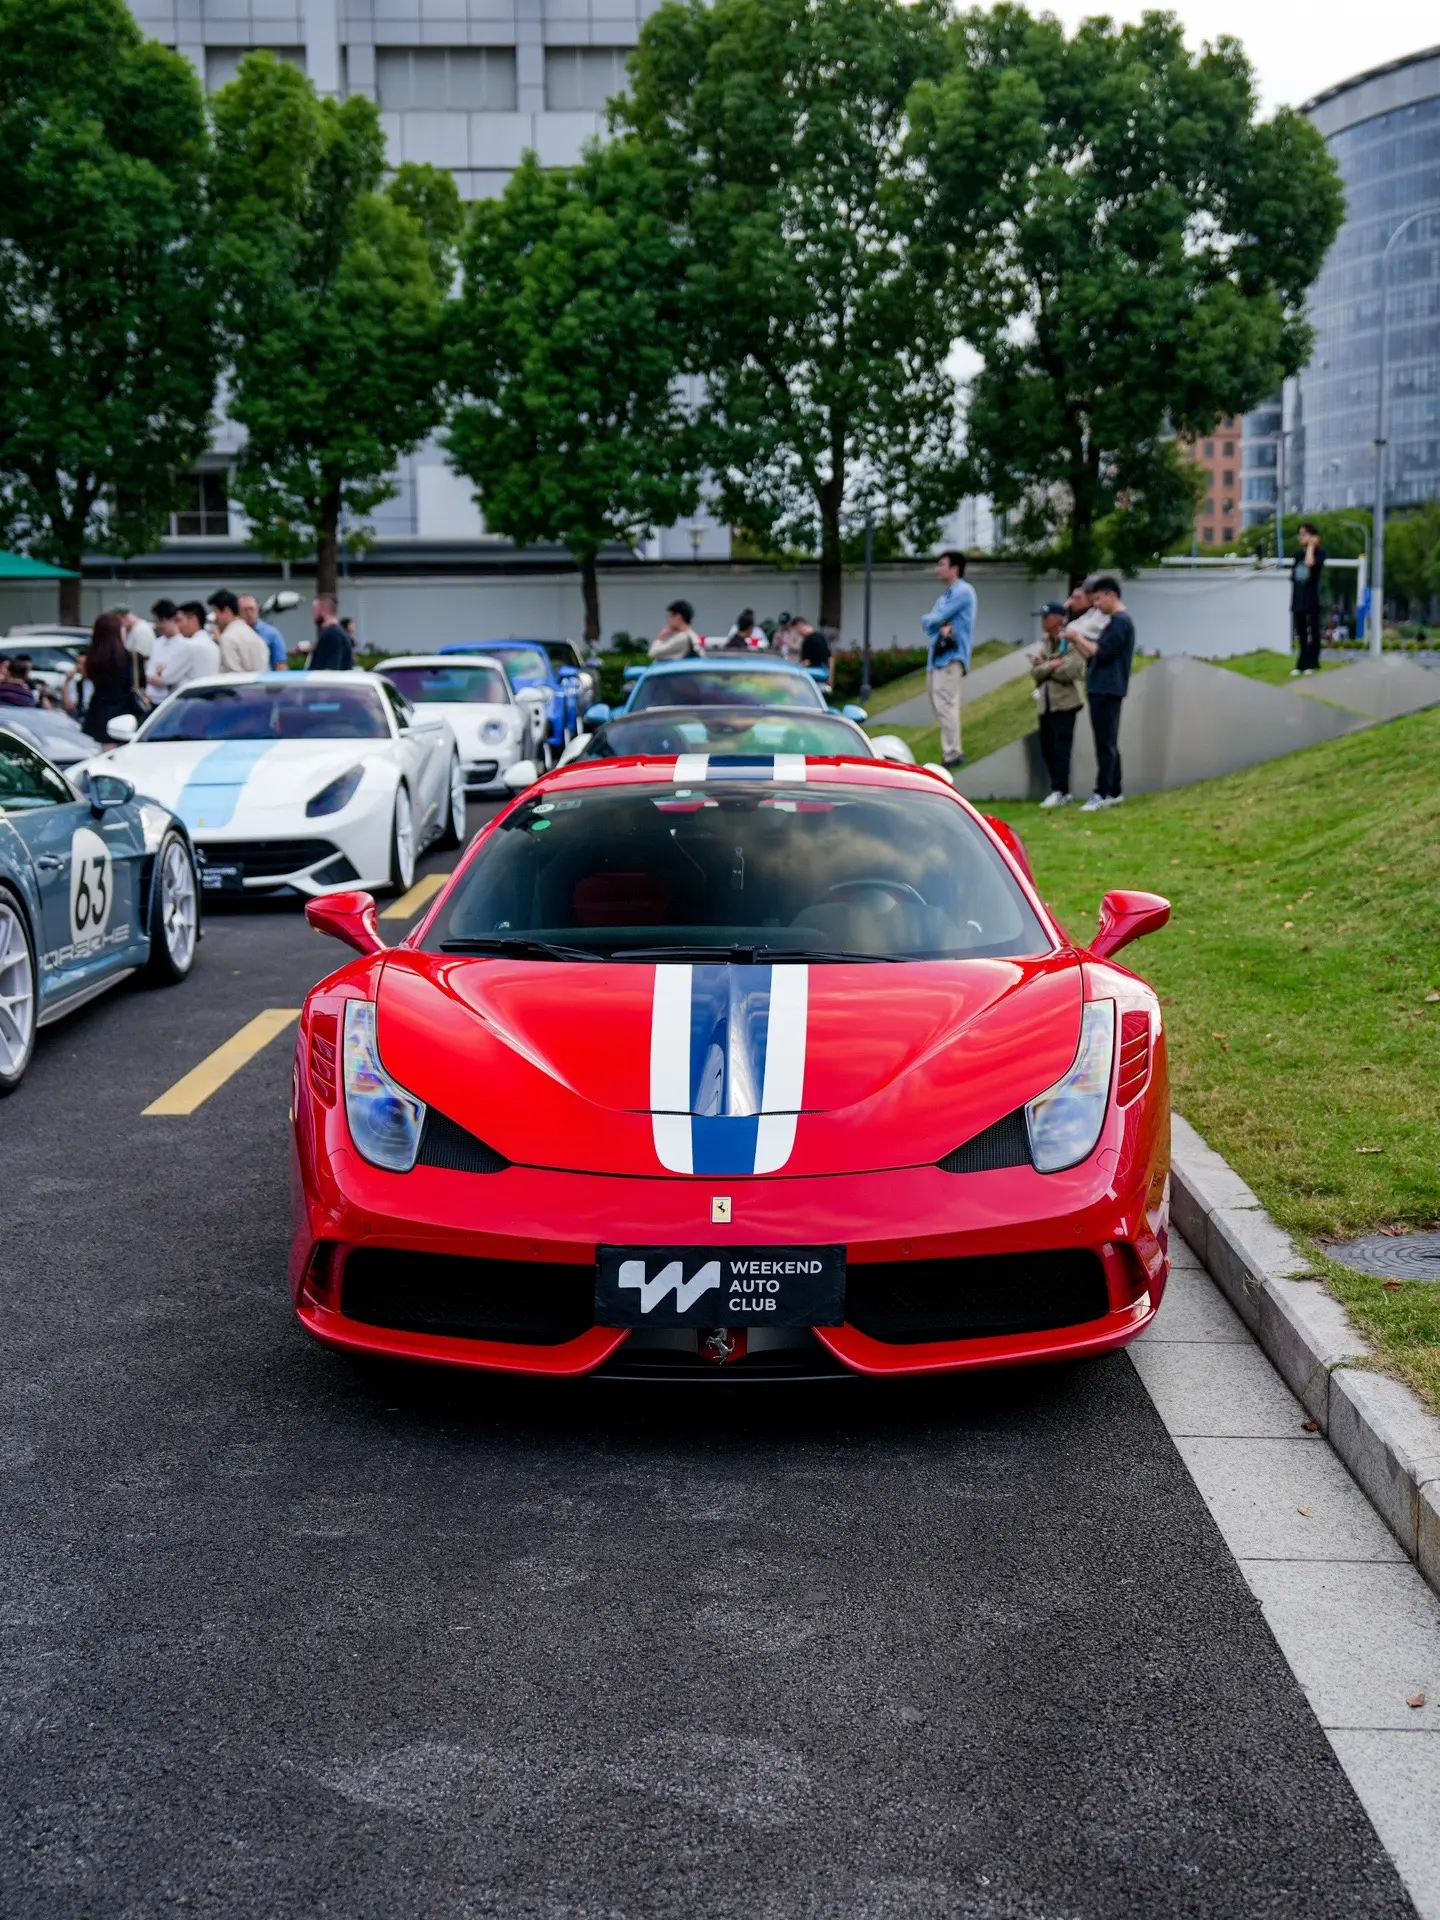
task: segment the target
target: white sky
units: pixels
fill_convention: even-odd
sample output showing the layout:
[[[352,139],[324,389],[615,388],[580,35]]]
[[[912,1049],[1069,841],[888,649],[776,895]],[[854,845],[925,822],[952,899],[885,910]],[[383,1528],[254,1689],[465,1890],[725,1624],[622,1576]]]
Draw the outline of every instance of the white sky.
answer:
[[[1187,43],[1193,47],[1227,33],[1242,41],[1256,73],[1262,105],[1266,113],[1281,104],[1296,106],[1325,89],[1360,72],[1440,43],[1440,10],[1428,0],[1303,0],[1178,0],[1169,5],[1184,23]],[[1147,9],[1142,0],[1089,0],[1032,0],[1035,11],[1052,11],[1071,32],[1082,18],[1104,12],[1121,21],[1135,21]],[[1156,11],[1163,0],[1151,0]]]

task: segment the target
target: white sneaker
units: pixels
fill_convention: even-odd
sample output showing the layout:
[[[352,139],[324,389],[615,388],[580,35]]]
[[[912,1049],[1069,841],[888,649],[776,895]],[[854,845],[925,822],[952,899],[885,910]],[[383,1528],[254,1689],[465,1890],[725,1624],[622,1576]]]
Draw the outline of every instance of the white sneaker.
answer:
[[[1053,790],[1040,803],[1041,809],[1052,809],[1071,803],[1073,797],[1070,793],[1059,790]]]
[[[1100,810],[1107,806],[1108,801],[1097,793],[1092,793],[1079,809],[1083,812],[1091,812]]]
[[[1125,796],[1121,793],[1120,795],[1110,796],[1105,799],[1102,804],[1109,808],[1124,803]]]

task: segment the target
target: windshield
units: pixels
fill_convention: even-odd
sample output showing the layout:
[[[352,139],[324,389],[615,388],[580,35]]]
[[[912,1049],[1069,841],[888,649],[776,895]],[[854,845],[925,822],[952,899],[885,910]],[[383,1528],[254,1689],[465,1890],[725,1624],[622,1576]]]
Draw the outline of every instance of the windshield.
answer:
[[[506,705],[510,703],[509,687],[499,667],[475,665],[447,666],[397,666],[383,668],[385,678],[414,704],[479,704]]]
[[[388,739],[390,731],[379,695],[373,688],[307,682],[301,674],[291,679],[182,689],[170,698],[142,728],[137,738],[146,742],[293,738]]]
[[[822,712],[718,708],[696,711],[679,708],[663,708],[651,713],[618,717],[598,730],[581,759],[701,753],[714,755],[769,756],[784,754],[812,757],[843,756],[874,758],[870,744],[858,729],[838,715]]]
[[[422,944],[430,951],[498,951],[546,942],[563,957],[703,958],[708,952],[771,959],[927,959],[1032,955],[1050,951],[1050,943],[1015,879],[983,831],[955,801],[940,793],[776,782],[770,766],[692,786],[666,784],[545,792],[506,815],[480,849]]]
[[[540,682],[548,684],[551,676],[547,657],[539,647],[528,646],[508,648],[499,655],[513,680],[522,683]]]
[[[824,710],[824,700],[815,683],[807,675],[758,666],[726,670],[649,671],[638,681],[628,711],[633,712],[661,707],[686,706],[754,706],[792,708],[814,708]]]
[[[550,660],[557,669],[568,668],[578,670],[583,665],[578,650],[573,642],[568,640],[548,640],[541,643]]]

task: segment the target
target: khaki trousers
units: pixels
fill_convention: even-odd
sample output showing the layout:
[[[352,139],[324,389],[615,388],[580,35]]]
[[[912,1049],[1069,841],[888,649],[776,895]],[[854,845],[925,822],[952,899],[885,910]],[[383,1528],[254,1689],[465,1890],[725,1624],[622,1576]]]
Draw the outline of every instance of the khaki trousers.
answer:
[[[961,716],[963,668],[958,659],[930,671],[927,683],[929,697],[941,732],[941,759],[946,762],[958,759],[961,753]]]

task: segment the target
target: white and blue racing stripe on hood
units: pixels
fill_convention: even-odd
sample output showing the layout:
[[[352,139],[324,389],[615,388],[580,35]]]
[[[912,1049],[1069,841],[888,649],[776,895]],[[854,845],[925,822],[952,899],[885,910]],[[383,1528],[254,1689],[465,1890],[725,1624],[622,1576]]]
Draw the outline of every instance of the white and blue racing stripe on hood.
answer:
[[[241,794],[259,762],[274,749],[275,740],[252,740],[223,741],[196,763],[175,802],[174,810],[190,830],[225,827],[231,823]]]
[[[674,777],[676,786],[701,785],[713,774],[716,778],[749,778],[766,780],[804,782],[806,778],[806,759],[801,754],[785,754],[762,756],[712,756],[708,754],[682,754],[676,757]]]
[[[803,1092],[807,1038],[809,966],[805,964],[737,965],[722,964],[657,964],[652,1011],[650,1099],[654,1145],[661,1164],[670,1172],[720,1177],[773,1173],[786,1166],[793,1149]]]

